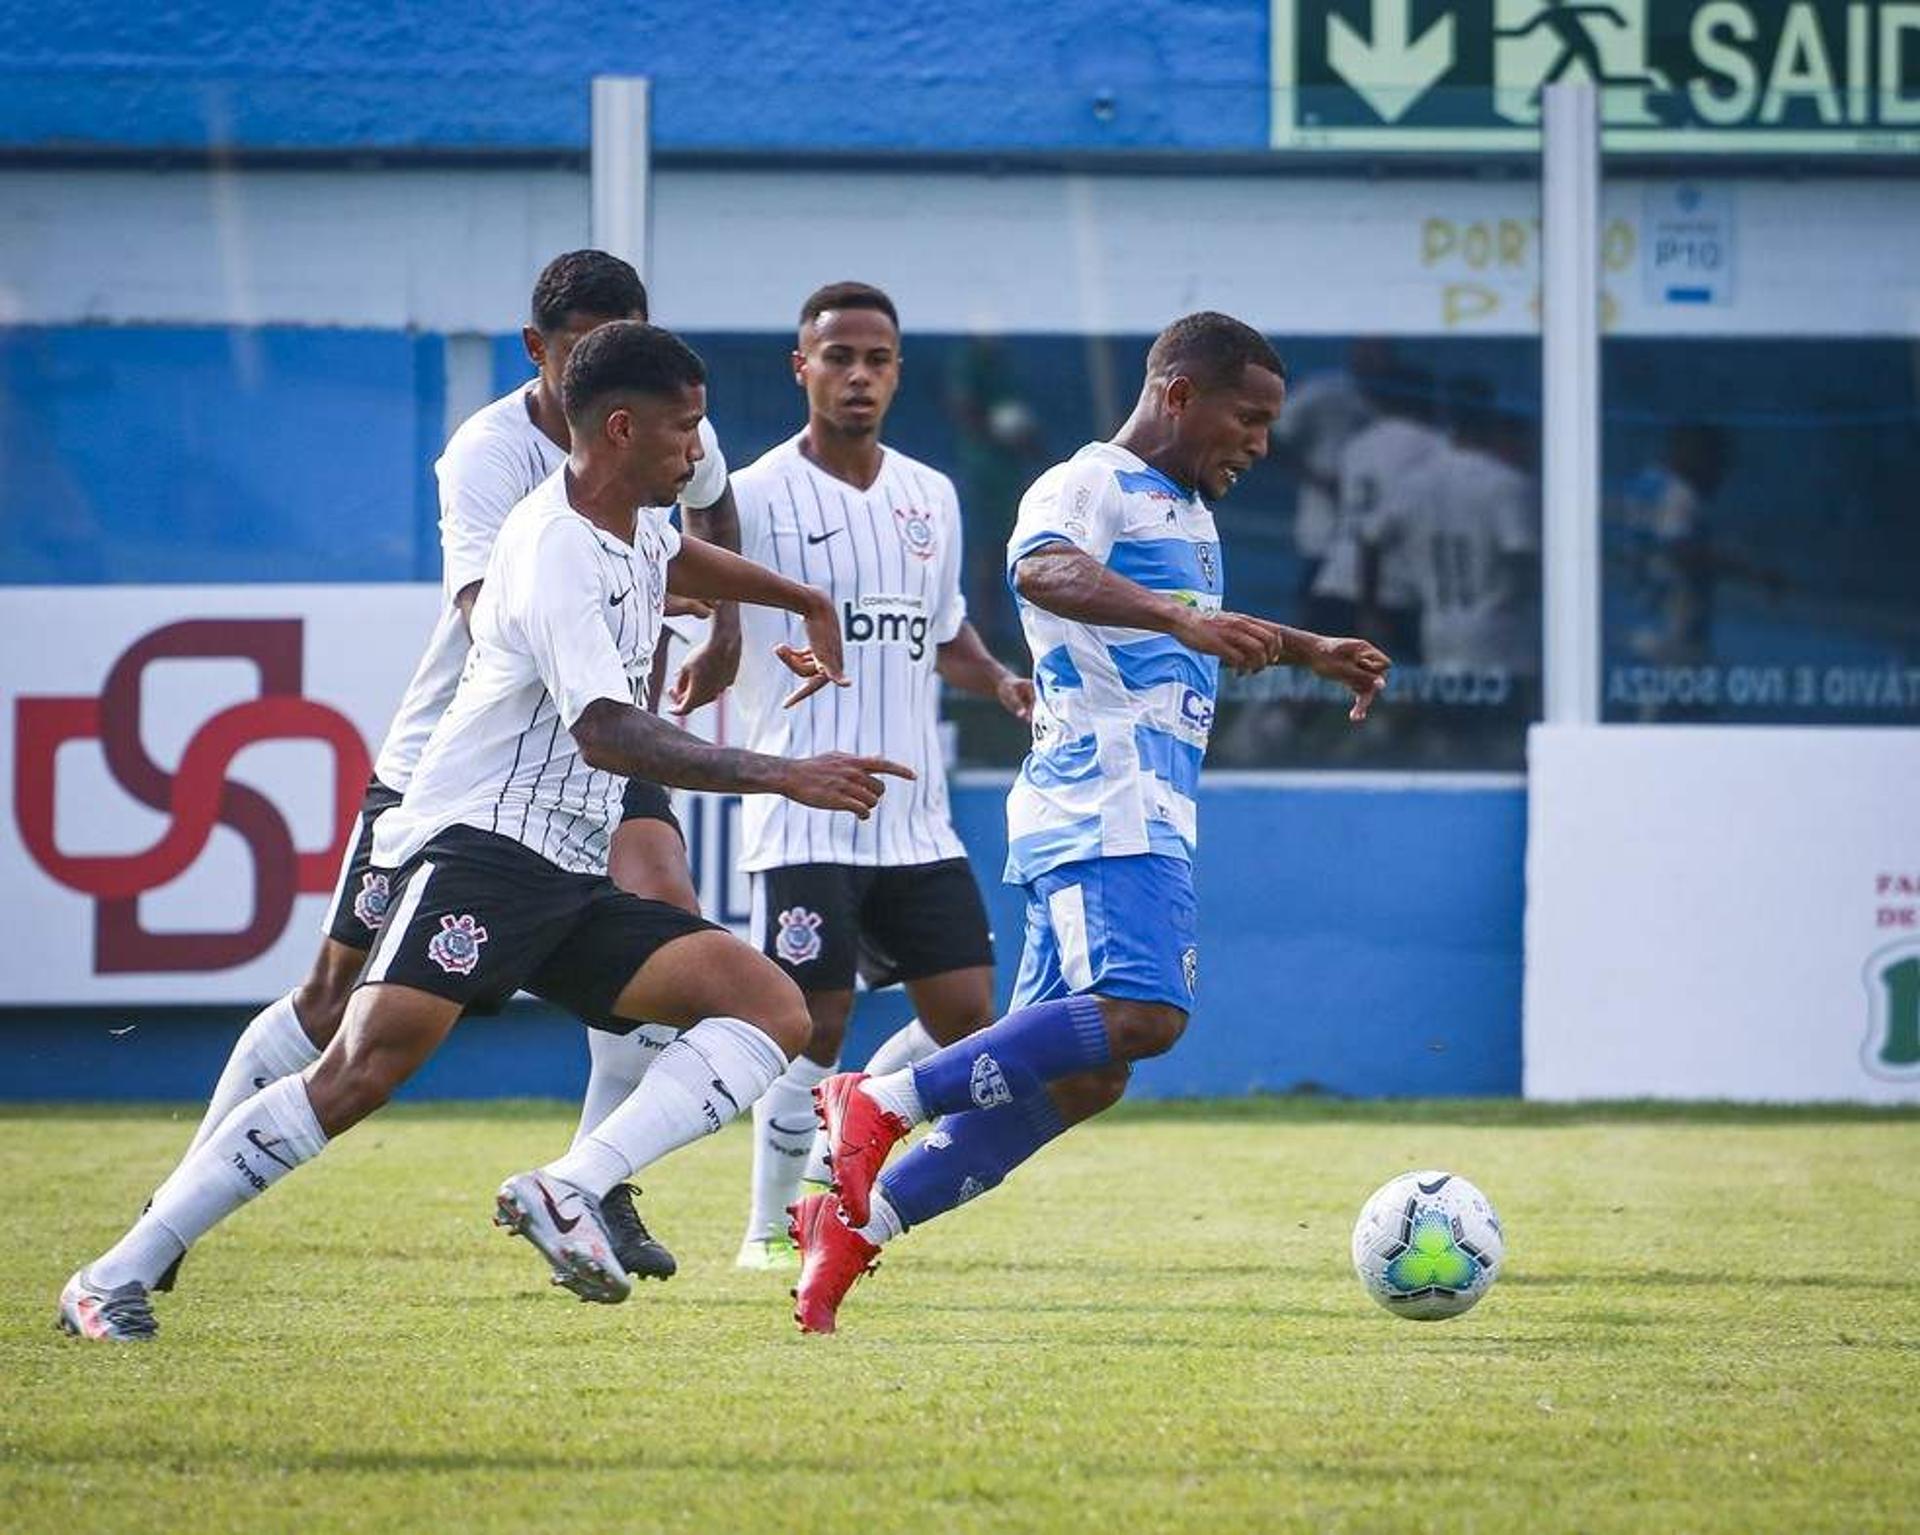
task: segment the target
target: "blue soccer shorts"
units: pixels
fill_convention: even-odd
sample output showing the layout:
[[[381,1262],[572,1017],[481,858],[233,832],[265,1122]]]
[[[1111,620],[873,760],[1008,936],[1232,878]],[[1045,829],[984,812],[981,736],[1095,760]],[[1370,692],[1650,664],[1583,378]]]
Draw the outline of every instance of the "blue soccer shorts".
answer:
[[[1023,955],[1009,1010],[1081,993],[1168,1004],[1191,1011],[1197,974],[1196,904],[1189,862],[1157,853],[1085,860],[1055,867],[1024,886],[1027,898]]]

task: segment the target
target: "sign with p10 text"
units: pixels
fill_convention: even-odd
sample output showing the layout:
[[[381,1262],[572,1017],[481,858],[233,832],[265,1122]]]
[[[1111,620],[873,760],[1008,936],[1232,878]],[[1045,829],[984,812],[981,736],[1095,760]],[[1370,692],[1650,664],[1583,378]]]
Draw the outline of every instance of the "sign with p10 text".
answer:
[[[1913,0],[1272,0],[1272,144],[1276,147],[1382,151],[1525,150],[1537,146],[1542,87],[1563,80],[1598,86],[1607,150],[1669,154],[1698,152],[1907,154],[1920,152],[1920,4]]]

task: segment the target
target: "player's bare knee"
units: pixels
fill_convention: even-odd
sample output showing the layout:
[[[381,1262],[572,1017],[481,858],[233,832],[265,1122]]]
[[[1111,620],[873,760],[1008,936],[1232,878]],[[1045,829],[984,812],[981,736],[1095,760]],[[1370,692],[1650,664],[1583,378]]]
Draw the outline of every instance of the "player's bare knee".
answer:
[[[810,1026],[804,1054],[817,1064],[828,1065],[838,1060],[843,1049],[846,1026],[846,1019],[825,1016],[815,1012],[810,1014]]]
[[[1124,1095],[1131,1076],[1131,1067],[1125,1062],[1114,1062],[1108,1066],[1072,1075],[1051,1084],[1050,1091],[1064,1123],[1071,1125],[1093,1117],[1113,1107]]]
[[[1116,1061],[1126,1062],[1154,1057],[1170,1051],[1184,1031],[1187,1015],[1184,1010],[1169,1004],[1101,997],[1102,1012],[1106,1023],[1113,1057]]]
[[[1116,1105],[1124,1097],[1131,1078],[1131,1067],[1128,1062],[1120,1061],[1084,1074],[1085,1080],[1082,1099],[1084,1117],[1091,1117]]]
[[[764,1031],[791,1061],[807,1050],[814,1026],[804,996],[794,982],[769,961],[762,960],[762,965],[752,984],[741,989],[738,1016]]]

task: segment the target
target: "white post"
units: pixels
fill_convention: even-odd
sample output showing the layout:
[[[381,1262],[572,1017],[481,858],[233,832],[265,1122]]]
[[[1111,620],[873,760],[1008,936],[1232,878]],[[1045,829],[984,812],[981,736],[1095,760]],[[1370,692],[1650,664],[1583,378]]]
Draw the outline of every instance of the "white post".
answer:
[[[1591,83],[1559,83],[1542,89],[1542,343],[1543,383],[1544,718],[1550,724],[1597,724],[1600,695],[1599,376],[1600,259],[1600,137],[1597,90]]]
[[[643,77],[594,77],[591,87],[590,177],[591,181],[590,241],[593,246],[629,261],[646,281],[648,274],[650,247],[650,142],[649,81]]]

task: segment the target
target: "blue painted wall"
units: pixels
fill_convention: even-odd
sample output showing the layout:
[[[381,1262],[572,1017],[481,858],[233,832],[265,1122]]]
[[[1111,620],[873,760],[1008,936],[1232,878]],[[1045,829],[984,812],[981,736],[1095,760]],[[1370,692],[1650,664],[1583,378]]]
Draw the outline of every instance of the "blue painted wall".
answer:
[[[644,74],[655,80],[654,131],[660,150],[1261,149],[1267,140],[1267,0],[1064,0],[1028,7],[983,0],[914,7],[657,0],[624,6],[528,6],[495,0],[421,0],[401,6],[369,0],[303,0],[270,6],[199,0],[158,8],[116,0],[0,3],[0,144],[46,148],[234,145],[254,149],[422,148],[583,150],[588,139],[588,79],[597,74]]]
[[[1524,793],[1513,789],[1375,792],[1341,787],[1285,791],[1238,785],[1228,776],[1202,787],[1200,998],[1187,1036],[1170,1055],[1139,1067],[1134,1092],[1147,1096],[1207,1096],[1309,1089],[1359,1096],[1519,1093]],[[245,1010],[115,1008],[54,1013],[0,1012],[0,1101],[103,1099],[196,1100],[210,1091]],[[578,1096],[586,1078],[581,1029],[545,1008],[519,1003],[499,1017],[468,1019],[407,1092],[410,1097]],[[994,882],[1005,848],[1001,790],[968,784],[954,792],[956,822],[985,884],[1000,948],[1002,996],[1011,985],[1021,927],[1018,893]],[[858,1060],[909,1015],[902,995],[864,998],[848,1055]]]

